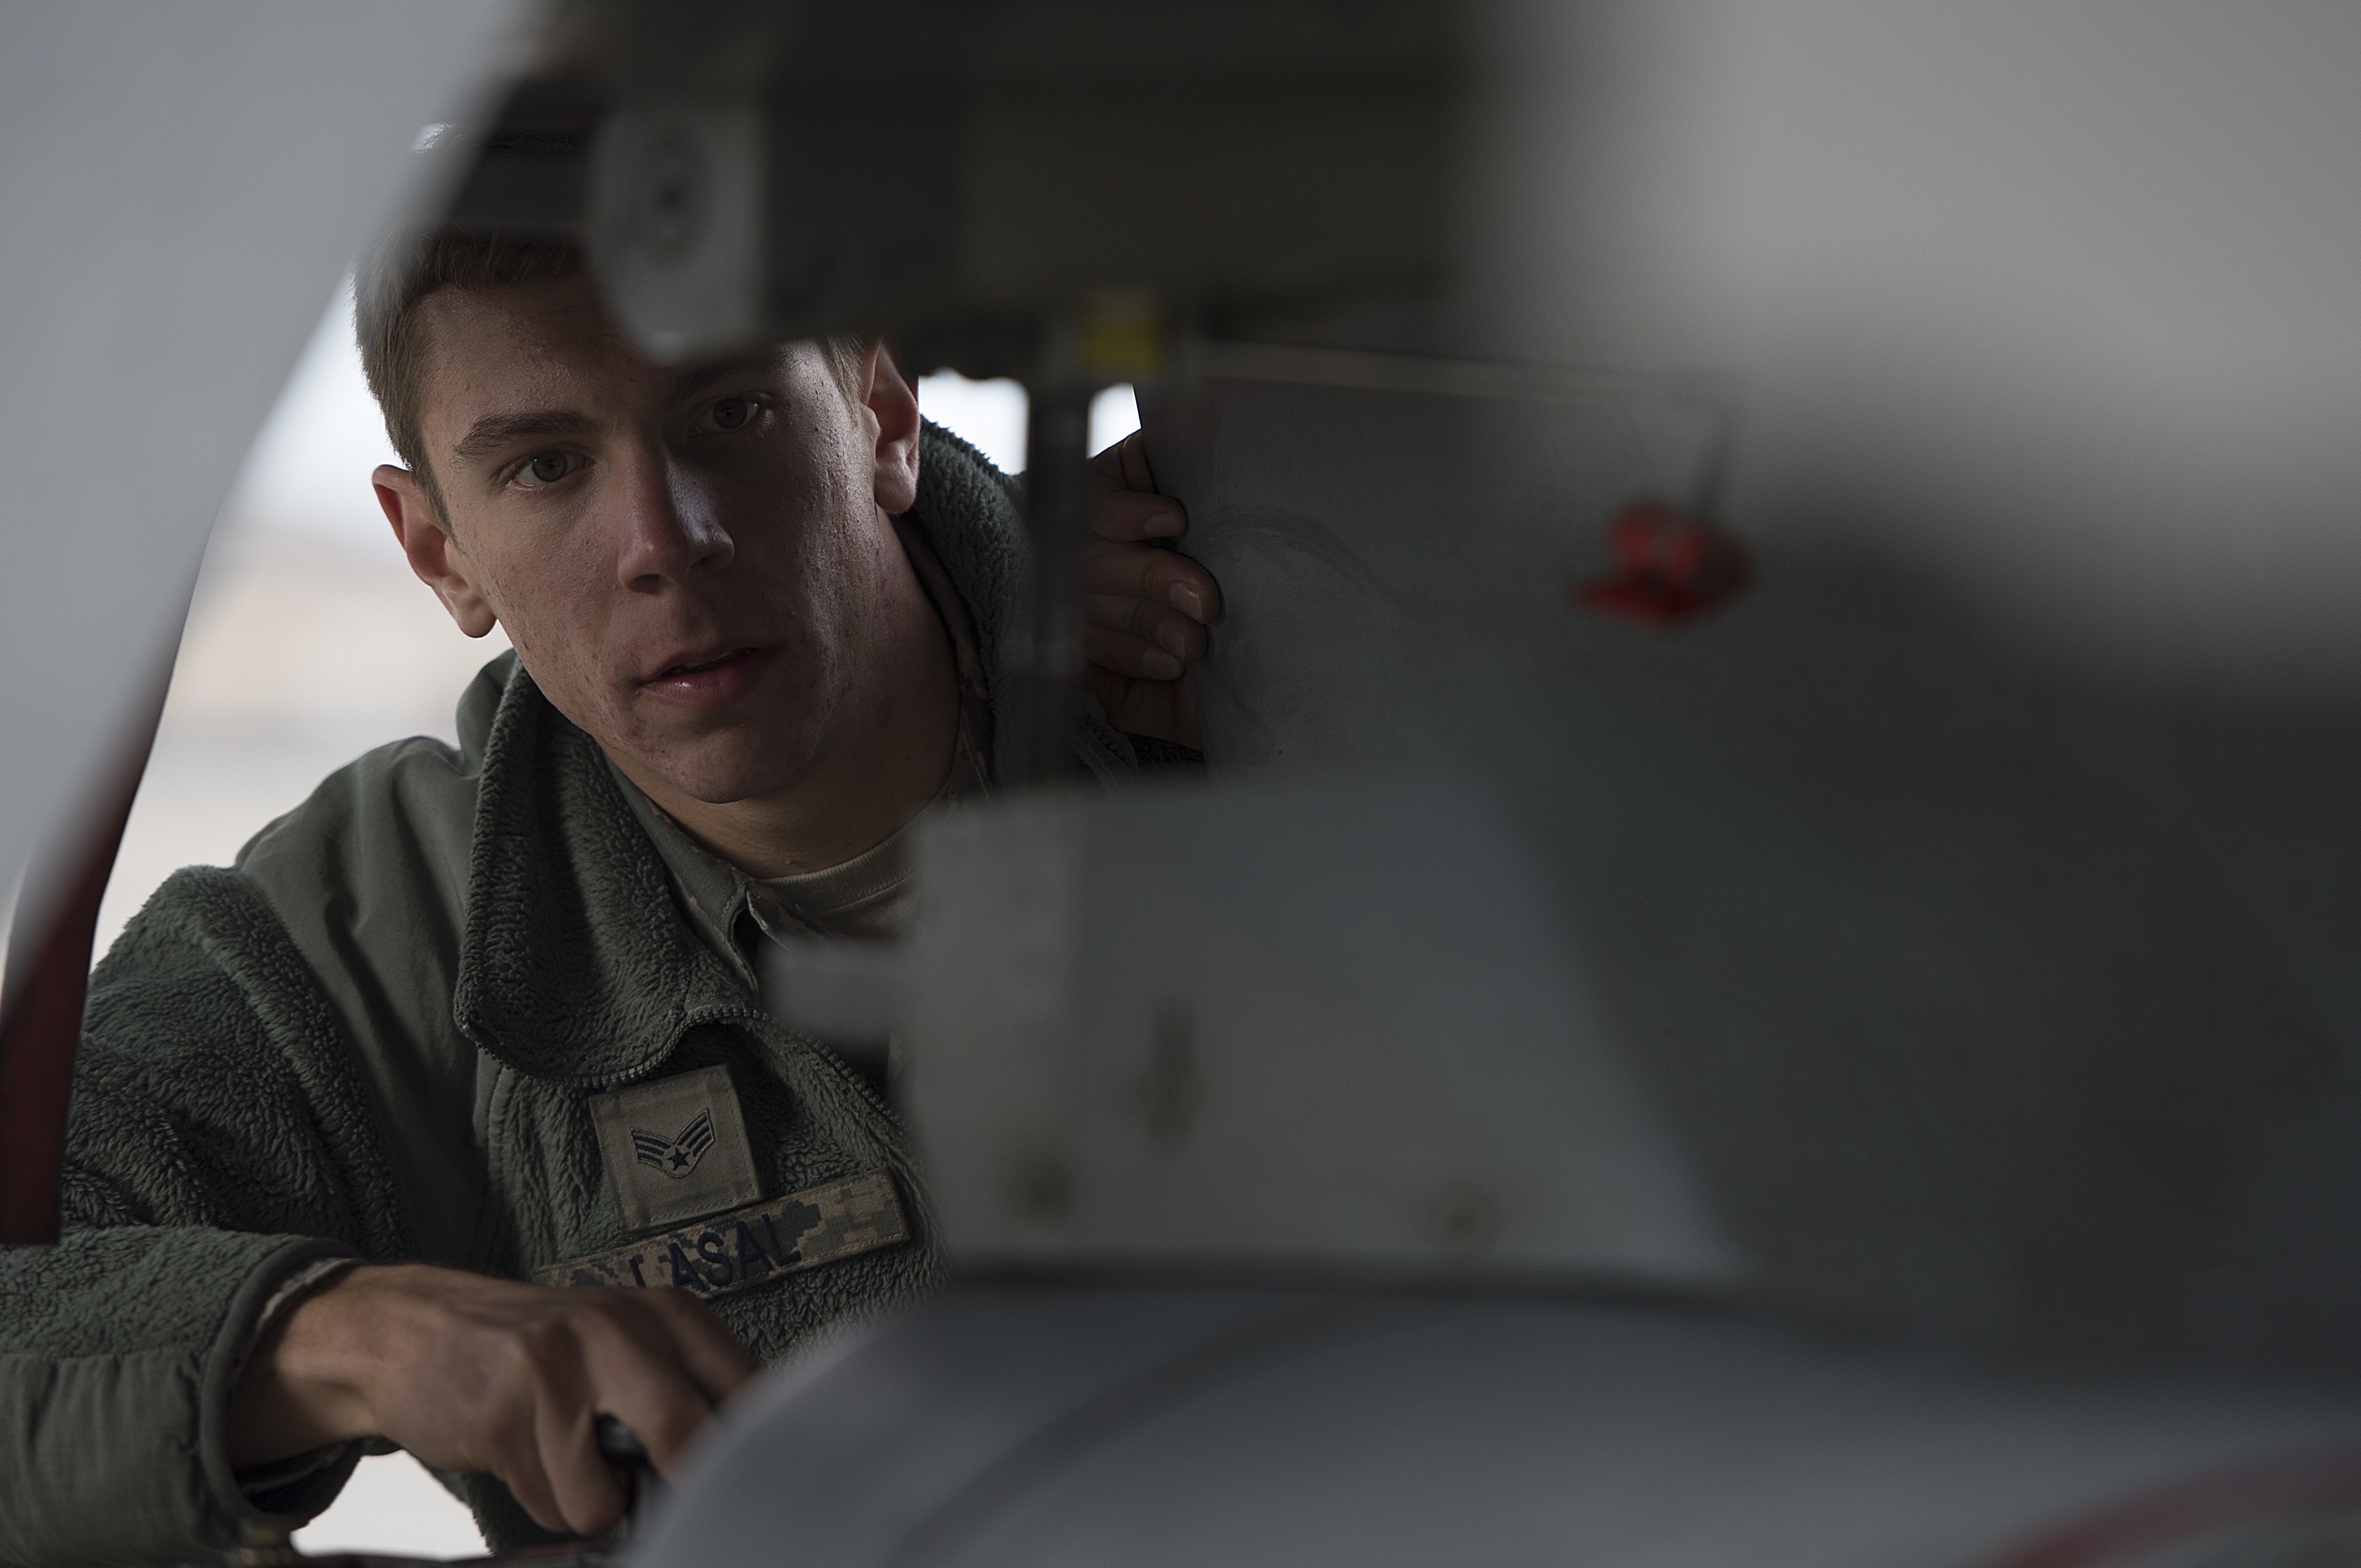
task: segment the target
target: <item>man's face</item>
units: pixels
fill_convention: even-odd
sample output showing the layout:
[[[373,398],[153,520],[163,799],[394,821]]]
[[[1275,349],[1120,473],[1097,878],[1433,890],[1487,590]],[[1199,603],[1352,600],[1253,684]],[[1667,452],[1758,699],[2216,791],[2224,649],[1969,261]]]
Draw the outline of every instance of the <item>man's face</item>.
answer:
[[[627,762],[635,761],[694,798],[719,804],[785,790],[812,769],[859,694],[893,573],[909,570],[884,511],[911,504],[897,466],[881,451],[877,413],[843,395],[820,348],[805,343],[729,364],[678,370],[649,364],[612,327],[586,280],[440,293],[422,302],[428,341],[420,433],[445,504],[456,589],[442,588],[455,614],[471,632],[468,589],[506,630],[534,681],[561,712]]]

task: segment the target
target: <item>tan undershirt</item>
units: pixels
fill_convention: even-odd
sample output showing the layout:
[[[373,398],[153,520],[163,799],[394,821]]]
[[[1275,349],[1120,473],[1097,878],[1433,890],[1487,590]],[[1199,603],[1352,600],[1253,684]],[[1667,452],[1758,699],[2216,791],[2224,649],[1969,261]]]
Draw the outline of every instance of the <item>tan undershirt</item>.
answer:
[[[875,938],[896,938],[906,934],[915,910],[915,892],[911,877],[910,847],[919,819],[915,817],[889,838],[852,860],[819,871],[768,879],[749,879],[750,903],[759,922],[774,937],[783,926],[829,936]],[[939,806],[950,792],[947,789],[935,804]]]

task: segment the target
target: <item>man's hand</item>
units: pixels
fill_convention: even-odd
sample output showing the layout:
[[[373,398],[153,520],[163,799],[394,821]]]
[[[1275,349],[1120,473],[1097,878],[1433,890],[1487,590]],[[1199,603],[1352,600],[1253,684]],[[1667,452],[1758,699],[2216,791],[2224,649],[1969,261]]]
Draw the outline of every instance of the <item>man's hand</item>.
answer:
[[[1155,494],[1141,435],[1136,432],[1093,460],[1096,494],[1090,515],[1093,537],[1084,546],[1086,685],[1117,730],[1202,747],[1184,668],[1206,654],[1207,627],[1220,612],[1219,587],[1200,565],[1149,541],[1177,539],[1188,525],[1180,503]]]
[[[667,1472],[718,1404],[760,1371],[759,1365],[702,1302],[678,1290],[535,1287],[422,1265],[355,1267],[296,1306],[256,1348],[234,1395],[228,1440],[232,1463],[247,1466],[353,1438],[385,1436],[432,1465],[498,1475],[544,1528],[588,1535],[616,1524],[625,1505],[621,1486],[597,1447],[598,1416],[614,1415],[642,1438],[658,1472]]]

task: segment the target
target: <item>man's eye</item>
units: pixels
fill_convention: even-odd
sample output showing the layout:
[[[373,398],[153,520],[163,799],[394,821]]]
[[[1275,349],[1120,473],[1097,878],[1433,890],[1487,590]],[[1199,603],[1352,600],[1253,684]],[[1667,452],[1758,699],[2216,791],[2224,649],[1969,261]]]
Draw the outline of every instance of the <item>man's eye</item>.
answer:
[[[518,476],[529,486],[544,486],[553,484],[567,476],[576,467],[573,460],[567,454],[553,452],[537,455],[528,460]]]
[[[723,432],[732,432],[742,428],[752,421],[758,407],[752,399],[733,398],[717,401],[708,411],[705,422],[708,428]]]

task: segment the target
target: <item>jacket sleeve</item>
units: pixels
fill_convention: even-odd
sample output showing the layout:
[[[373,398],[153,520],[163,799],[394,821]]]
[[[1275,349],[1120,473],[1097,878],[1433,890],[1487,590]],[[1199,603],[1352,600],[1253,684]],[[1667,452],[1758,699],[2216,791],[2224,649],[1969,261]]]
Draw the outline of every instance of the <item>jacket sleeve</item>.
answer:
[[[357,1450],[278,1492],[248,1497],[229,1467],[224,1431],[230,1392],[268,1300],[282,1281],[322,1256],[401,1257],[410,1250],[370,1108],[339,1025],[270,907],[247,878],[226,870],[192,867],[161,887],[94,973],[76,1076],[65,1174],[66,1234],[59,1246],[0,1251],[0,1563],[169,1561],[230,1546],[245,1524],[290,1529],[326,1504],[349,1473]]]

